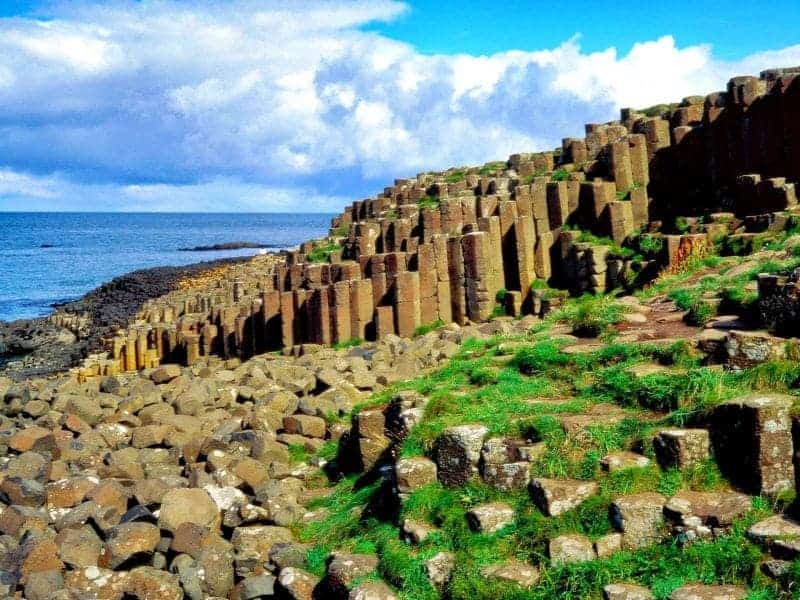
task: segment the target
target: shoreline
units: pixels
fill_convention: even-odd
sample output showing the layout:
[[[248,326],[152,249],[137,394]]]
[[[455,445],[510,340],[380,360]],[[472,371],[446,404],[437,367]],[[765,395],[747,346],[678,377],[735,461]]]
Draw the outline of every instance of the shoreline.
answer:
[[[162,266],[135,270],[116,277],[79,297],[62,303],[53,303],[50,314],[40,317],[0,322],[0,375],[18,380],[31,377],[52,375],[69,369],[91,353],[103,350],[102,338],[111,332],[126,325],[146,301],[166,294],[176,289],[183,282],[220,268],[248,262],[261,255],[221,258],[178,266]],[[277,251],[268,254],[281,254]]]

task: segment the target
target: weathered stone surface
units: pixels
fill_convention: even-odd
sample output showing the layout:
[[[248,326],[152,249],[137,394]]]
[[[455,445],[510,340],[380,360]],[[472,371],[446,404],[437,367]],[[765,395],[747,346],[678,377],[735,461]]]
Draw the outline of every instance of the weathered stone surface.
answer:
[[[717,585],[687,584],[673,591],[669,596],[669,600],[741,600],[748,595],[747,589],[742,587],[726,585],[716,586]]]
[[[514,521],[514,511],[512,507],[505,503],[499,502],[495,502],[477,506],[468,511],[467,518],[472,528],[481,533],[488,534],[496,532]]]
[[[174,489],[163,494],[158,523],[160,528],[173,532],[183,523],[192,523],[216,529],[222,520],[216,503],[205,490],[193,488],[195,489]]]
[[[600,464],[605,471],[612,472],[620,469],[633,468],[640,468],[647,467],[650,463],[650,459],[643,455],[628,451],[616,451],[608,454],[601,459]]]
[[[407,494],[419,488],[437,481],[437,468],[436,463],[424,457],[413,457],[411,458],[398,460],[395,466],[395,479],[398,492],[402,494]]]
[[[437,439],[435,451],[438,470],[438,478],[445,486],[454,486],[463,485],[476,473],[484,438],[488,430],[485,426],[476,424],[452,427],[448,429]]]
[[[595,494],[598,488],[597,483],[592,481],[564,480],[537,478],[531,481],[530,492],[535,503],[546,516],[558,516],[577,506],[589,497]]]
[[[480,572],[482,576],[488,579],[494,579],[506,583],[514,583],[524,588],[530,587],[538,581],[539,577],[539,571],[536,567],[517,561],[507,561],[509,562],[483,567]]]
[[[293,567],[286,567],[280,571],[278,579],[279,587],[280,591],[292,600],[313,600],[313,593],[319,583],[318,579],[312,575],[301,569]]]
[[[708,429],[667,429],[659,432],[653,439],[653,445],[659,464],[664,468],[676,467],[682,469],[703,461],[709,458],[710,448],[710,439]]]
[[[425,562],[424,567],[429,580],[433,586],[440,589],[449,583],[453,570],[456,565],[456,558],[454,554],[449,552],[439,552]]]
[[[744,491],[755,493],[775,493],[792,488],[794,484],[793,448],[789,412],[794,400],[791,396],[779,394],[758,394],[723,403],[714,409],[711,419],[711,434],[716,458],[723,473]]]
[[[365,582],[354,587],[349,593],[348,600],[395,600],[398,598],[391,589],[383,582]]]
[[[653,596],[649,589],[638,585],[622,583],[607,584],[603,589],[604,600],[652,600]]]
[[[104,561],[109,568],[115,569],[128,560],[135,556],[150,555],[154,552],[161,539],[159,530],[156,526],[149,523],[133,522],[119,525],[111,529],[107,535],[106,550]]]
[[[378,565],[378,560],[375,556],[363,554],[339,553],[334,553],[331,560],[328,565],[327,574],[327,578],[335,589],[345,589],[349,588],[352,582],[357,579],[368,575],[374,571]]]
[[[552,565],[562,565],[593,560],[597,557],[591,541],[586,537],[582,535],[572,534],[567,534],[551,539],[548,546],[548,551]]]
[[[652,492],[646,492],[618,498],[611,505],[610,516],[615,528],[623,534],[622,544],[625,549],[637,549],[656,542],[661,538],[660,530],[663,519],[663,507],[666,499],[659,494]]]

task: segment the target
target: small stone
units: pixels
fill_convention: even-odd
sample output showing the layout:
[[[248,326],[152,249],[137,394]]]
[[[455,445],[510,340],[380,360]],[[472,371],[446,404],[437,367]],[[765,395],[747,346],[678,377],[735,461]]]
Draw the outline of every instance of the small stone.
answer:
[[[429,535],[438,530],[434,527],[422,522],[410,519],[405,519],[402,526],[403,538],[409,543],[417,545],[423,542]]]
[[[617,470],[631,468],[643,468],[649,466],[650,459],[640,454],[628,451],[616,451],[608,454],[600,460],[600,464],[603,469],[608,472],[612,472]]]
[[[456,563],[456,559],[454,553],[442,551],[425,561],[424,567],[429,580],[433,586],[440,589],[447,585],[449,582]]]
[[[596,482],[589,481],[536,478],[532,481],[530,487],[531,496],[541,511],[547,516],[558,516],[576,507],[589,497],[597,492],[598,486]]]
[[[326,424],[325,420],[319,417],[304,415],[292,415],[283,418],[283,427],[287,433],[300,435],[313,438],[325,438],[326,434]]]
[[[319,580],[312,575],[301,569],[293,567],[286,567],[280,571],[278,579],[279,588],[292,600],[313,600],[314,591],[319,584]]]
[[[659,465],[666,469],[673,467],[683,469],[708,459],[710,455],[710,439],[708,429],[667,429],[659,432],[653,440],[653,445]]]
[[[661,538],[660,529],[663,519],[663,507],[666,499],[659,494],[652,492],[646,492],[638,494],[620,497],[612,503],[610,513],[612,522],[619,532],[623,532],[623,549],[637,549],[655,543]]]
[[[159,527],[173,533],[182,523],[193,523],[214,529],[218,529],[221,519],[217,505],[205,490],[195,488],[172,489],[163,496],[159,516]]]
[[[559,536],[550,540],[548,548],[551,564],[559,566],[579,562],[584,562],[596,559],[596,554],[591,541],[586,536],[573,534]]]
[[[505,583],[514,583],[524,588],[530,587],[538,581],[539,577],[539,572],[536,567],[514,560],[504,563],[483,567],[480,571],[481,575],[486,578],[498,580]]]
[[[472,424],[448,428],[440,435],[435,444],[436,463],[438,468],[438,477],[443,485],[451,487],[462,485],[468,482],[471,477],[477,473],[483,440],[488,430],[485,426],[478,424]]]
[[[168,383],[181,375],[181,369],[179,365],[169,364],[168,365],[164,365],[156,369],[150,374],[150,378],[155,384],[159,385]]]
[[[594,544],[594,548],[597,555],[599,558],[607,557],[621,550],[622,548],[622,534],[618,533],[611,533],[597,539]]]
[[[435,463],[429,459],[420,456],[403,459],[398,460],[395,466],[395,479],[398,492],[402,494],[407,494],[426,485],[437,482],[437,468]]]
[[[373,572],[378,567],[378,559],[376,556],[364,554],[340,553],[333,553],[332,558],[328,565],[327,574],[327,578],[334,588],[339,589],[345,589],[349,588],[353,581],[366,576]]]
[[[649,589],[638,585],[622,583],[607,584],[603,589],[604,600],[652,600],[653,596]]]
[[[145,555],[151,555],[155,550],[161,540],[160,531],[155,525],[142,522],[132,522],[113,527],[107,535],[105,561],[110,568],[115,569],[134,556]]]
[[[476,531],[485,534],[495,533],[507,525],[513,522],[515,516],[513,508],[505,503],[497,502],[477,506],[467,512],[467,518],[472,528]]]
[[[273,575],[261,575],[259,576],[249,577],[241,581],[236,587],[232,597],[239,600],[253,600],[264,596],[271,597],[274,595],[274,590],[276,579]]]
[[[741,600],[747,597],[748,591],[744,588],[736,586],[726,585],[719,586],[715,585],[689,584],[678,588],[670,594],[669,600]]]
[[[383,582],[365,582],[354,587],[350,592],[348,596],[348,600],[397,600],[397,597],[391,589]]]

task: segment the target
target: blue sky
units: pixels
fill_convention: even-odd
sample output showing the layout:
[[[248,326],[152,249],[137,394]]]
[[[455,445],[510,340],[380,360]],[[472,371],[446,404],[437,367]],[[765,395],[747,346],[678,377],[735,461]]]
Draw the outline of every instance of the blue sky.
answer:
[[[584,123],[614,119],[622,106],[644,106],[723,88],[729,76],[800,63],[800,2],[724,3],[515,2],[485,3],[312,0],[145,0],[17,2],[0,2],[0,210],[329,211],[381,190],[387,182],[425,170],[506,158],[510,153],[555,147],[562,137],[581,135]]]

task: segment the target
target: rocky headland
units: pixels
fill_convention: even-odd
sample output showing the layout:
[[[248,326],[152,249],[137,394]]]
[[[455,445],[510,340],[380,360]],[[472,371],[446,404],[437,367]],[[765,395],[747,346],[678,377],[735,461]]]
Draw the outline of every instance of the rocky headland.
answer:
[[[586,125],[586,138],[566,140],[556,151],[513,155],[507,160],[399,179],[374,198],[357,201],[334,220],[327,238],[308,242],[282,256],[268,255],[178,276],[167,286],[138,282],[110,288],[51,318],[62,330],[94,332],[80,363],[48,377],[0,378],[0,586],[5,596],[37,599],[127,599],[497,599],[716,600],[793,598],[800,578],[800,512],[795,498],[800,482],[800,293],[800,216],[794,184],[800,179],[800,69],[777,69],[731,80],[727,90],[643,110],[624,109],[618,122]],[[126,299],[128,308],[113,309],[111,299]]]

